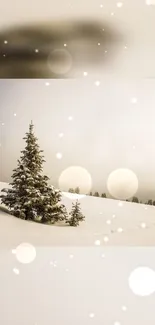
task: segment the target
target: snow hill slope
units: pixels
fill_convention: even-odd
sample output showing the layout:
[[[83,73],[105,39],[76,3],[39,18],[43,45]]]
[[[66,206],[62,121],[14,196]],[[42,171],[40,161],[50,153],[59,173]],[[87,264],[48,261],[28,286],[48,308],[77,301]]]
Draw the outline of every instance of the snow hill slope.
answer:
[[[85,196],[75,195],[68,193],[63,193],[62,201],[66,206],[69,213],[73,201],[79,197],[81,205],[82,211],[86,218],[86,222],[81,223],[79,227],[59,226],[49,226],[21,220],[0,210],[0,247],[10,247],[17,246],[21,242],[30,242],[35,245],[40,246],[46,245],[59,246],[111,246],[151,246],[155,245],[155,207],[151,206],[108,199]],[[0,189],[8,187],[8,184],[4,183],[0,183]]]

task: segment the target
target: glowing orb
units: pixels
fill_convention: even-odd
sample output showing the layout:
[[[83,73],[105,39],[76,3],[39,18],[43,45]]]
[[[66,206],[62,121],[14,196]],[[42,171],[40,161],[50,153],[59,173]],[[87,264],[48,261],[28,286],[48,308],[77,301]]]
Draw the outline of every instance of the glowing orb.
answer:
[[[48,64],[50,69],[54,74],[61,75],[68,73],[70,71],[72,64],[72,57],[69,52],[65,49],[56,49],[49,55],[48,60]]]
[[[117,5],[118,8],[120,8],[124,5],[123,4],[122,2],[118,2]]]
[[[130,275],[129,280],[129,286],[132,291],[135,295],[142,296],[148,296],[154,293],[155,291],[155,271],[147,267],[138,267],[140,268],[136,268]]]
[[[19,245],[16,249],[16,257],[19,262],[25,264],[31,263],[36,257],[36,252],[35,247],[28,243],[23,243]]]
[[[19,269],[15,268],[14,267],[13,272],[17,275],[19,275],[20,271],[19,273]]]
[[[146,0],[146,4],[149,6],[150,5],[155,5],[155,0]]]
[[[101,85],[100,84],[100,81],[96,81],[95,84],[97,86]]]
[[[59,178],[59,188],[66,192],[67,191],[70,189],[74,189],[75,190],[78,186],[80,190],[80,193],[84,194],[88,194],[90,192],[92,185],[92,180],[90,175],[87,170],[81,167],[77,166],[71,166],[63,171],[61,174]],[[66,195],[66,193],[63,194],[66,196],[72,196],[73,197],[77,195],[78,198],[80,198],[80,195],[71,193],[69,193]]]
[[[72,115],[71,117],[70,115],[68,118],[69,121],[72,121],[73,119]]]
[[[108,178],[107,185],[109,193],[115,198],[120,199],[128,199],[130,198],[137,192],[138,188],[138,180],[136,175],[131,170],[127,169],[117,169],[110,174]]]
[[[118,228],[117,231],[118,233],[122,233],[123,231],[123,229],[122,228]]]
[[[137,103],[137,99],[138,98],[135,97],[131,98],[131,102],[132,104],[136,104]]]
[[[144,229],[146,228],[146,224],[145,223],[141,223],[141,228]]]
[[[104,242],[106,243],[110,240],[109,239],[106,235],[104,238]]]
[[[100,246],[101,243],[100,240],[96,240],[95,243],[96,246]]]
[[[62,159],[62,154],[61,153],[57,153],[56,156],[57,159]]]

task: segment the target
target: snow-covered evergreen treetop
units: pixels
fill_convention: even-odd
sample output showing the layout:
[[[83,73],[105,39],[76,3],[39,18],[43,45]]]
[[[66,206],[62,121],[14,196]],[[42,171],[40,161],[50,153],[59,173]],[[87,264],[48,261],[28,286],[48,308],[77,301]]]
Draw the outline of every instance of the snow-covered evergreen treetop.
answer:
[[[66,220],[67,215],[66,210],[64,205],[60,204],[61,198],[61,192],[48,184],[49,178],[42,174],[44,158],[38,144],[38,140],[35,136],[33,131],[34,127],[32,121],[29,127],[29,131],[23,139],[25,140],[26,144],[25,149],[21,151],[21,156],[18,162],[17,168],[13,170],[11,189],[4,189],[1,191],[7,193],[0,196],[2,203],[6,205],[9,209],[11,213],[17,217],[27,220],[27,219],[37,221],[44,223],[54,223],[60,220]]]

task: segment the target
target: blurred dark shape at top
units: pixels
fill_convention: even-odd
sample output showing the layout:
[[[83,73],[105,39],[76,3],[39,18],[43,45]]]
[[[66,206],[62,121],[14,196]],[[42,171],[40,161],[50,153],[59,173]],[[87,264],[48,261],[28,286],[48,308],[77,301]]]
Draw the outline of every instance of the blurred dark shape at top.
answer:
[[[59,21],[61,22],[43,23],[36,25],[20,26],[2,31],[0,34],[0,78],[72,78],[77,67],[84,67],[86,64],[94,67],[104,63],[106,63],[105,51],[108,50],[108,60],[114,57],[117,50],[117,46],[122,39],[119,33],[110,28],[106,22],[84,21],[86,22],[80,21],[67,22]],[[59,69],[59,73],[56,73],[57,69],[50,68],[49,57],[54,50],[61,50],[68,51],[72,58],[72,66],[69,72],[61,74]],[[55,58],[54,56],[51,66],[60,64],[60,58]],[[65,62],[66,58],[61,55],[61,65],[66,64]],[[99,42],[101,46],[97,46]],[[63,44],[67,44],[66,48]]]

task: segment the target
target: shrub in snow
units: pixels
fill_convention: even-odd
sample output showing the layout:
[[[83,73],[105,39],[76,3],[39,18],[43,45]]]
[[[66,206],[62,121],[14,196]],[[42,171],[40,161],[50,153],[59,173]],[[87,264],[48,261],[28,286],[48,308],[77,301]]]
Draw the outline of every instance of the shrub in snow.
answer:
[[[100,196],[98,192],[95,192],[94,195],[95,197],[99,197]]]
[[[68,192],[70,193],[74,193],[74,189],[73,188],[69,188]]]
[[[74,192],[77,194],[80,194],[80,188],[78,187],[76,187]]]
[[[77,200],[76,203],[72,203],[72,209],[70,213],[70,218],[65,222],[67,223],[71,226],[74,226],[75,227],[79,225],[79,221],[80,222],[84,221],[85,217],[81,212],[80,204]]]
[[[137,197],[133,197],[132,200],[132,202],[137,203],[139,203],[139,201]]]
[[[11,189],[3,189],[2,192],[7,193],[0,196],[3,204],[5,204],[13,215],[21,219],[37,221],[44,223],[54,223],[58,221],[66,220],[67,216],[67,213],[64,205],[60,204],[61,198],[61,192],[52,186],[48,185],[49,177],[42,175],[42,166],[44,161],[45,161],[41,153],[43,152],[39,147],[38,143],[33,131],[33,126],[32,121],[29,127],[29,131],[24,138],[26,142],[26,146],[22,153],[20,160],[18,160],[18,164],[17,168],[13,171]]]

